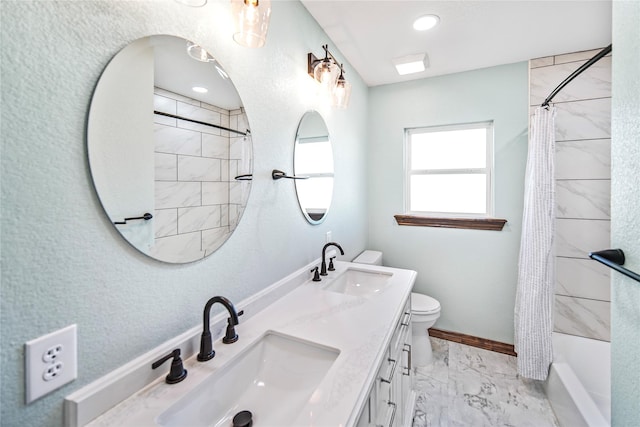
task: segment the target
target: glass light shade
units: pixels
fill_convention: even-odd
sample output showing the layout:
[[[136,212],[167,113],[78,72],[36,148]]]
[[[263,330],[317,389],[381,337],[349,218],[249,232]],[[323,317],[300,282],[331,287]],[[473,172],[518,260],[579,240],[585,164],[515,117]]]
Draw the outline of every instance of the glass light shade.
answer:
[[[343,109],[347,107],[349,102],[351,91],[352,85],[341,76],[338,80],[333,90],[333,104],[335,107]]]
[[[314,70],[314,78],[320,83],[322,87],[327,93],[331,93],[336,83],[338,77],[339,71],[339,67],[334,63],[327,58],[326,58],[317,64]]]
[[[187,41],[187,51],[190,57],[199,61],[204,62],[209,62],[215,59],[203,48],[201,46],[190,41]]]
[[[199,7],[204,6],[207,2],[207,0],[174,0],[177,2],[188,6],[195,7]]]
[[[255,48],[261,47],[265,44],[268,28],[271,10],[271,0],[231,0],[232,18],[234,21],[234,30],[233,39],[239,44],[246,47]]]

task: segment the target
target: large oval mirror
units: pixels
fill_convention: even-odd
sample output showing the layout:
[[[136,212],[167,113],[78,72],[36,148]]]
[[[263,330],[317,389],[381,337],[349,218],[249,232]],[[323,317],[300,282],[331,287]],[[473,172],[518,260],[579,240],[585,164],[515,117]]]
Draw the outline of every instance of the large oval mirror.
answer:
[[[211,254],[229,238],[243,214],[250,191],[252,171],[252,145],[247,117],[240,98],[230,78],[214,57],[196,44],[178,37],[159,35],[139,39],[121,50],[110,62],[100,77],[91,102],[87,132],[88,155],[92,178],[100,200],[110,220],[125,239],[141,252],[158,260],[171,263],[185,263],[201,259]]]
[[[300,122],[297,131],[294,150],[294,172],[296,176],[308,177],[308,179],[296,179],[295,184],[298,200],[303,214],[310,224],[319,224],[325,219],[331,203],[333,190],[334,172],[333,154],[328,129],[322,116],[316,111],[310,111],[305,113]]]

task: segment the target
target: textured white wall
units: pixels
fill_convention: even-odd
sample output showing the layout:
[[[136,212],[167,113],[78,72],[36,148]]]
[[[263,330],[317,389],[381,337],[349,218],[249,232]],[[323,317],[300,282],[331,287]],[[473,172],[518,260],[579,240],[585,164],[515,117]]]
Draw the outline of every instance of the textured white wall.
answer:
[[[513,343],[513,315],[522,214],[524,172],[527,152],[528,102],[528,63],[519,63],[393,85],[374,87],[370,91],[369,141],[369,182],[370,248],[383,251],[385,265],[415,269],[418,273],[415,290],[432,296],[441,302],[441,316],[435,327],[508,343]],[[392,215],[403,213],[403,144],[404,128],[413,127],[479,122],[494,120],[494,151],[495,163],[494,184],[495,216],[509,220],[502,231],[467,230],[406,226],[398,226]]]
[[[367,88],[349,67],[346,76],[354,85],[349,109],[336,111],[318,105],[306,69],[306,53],[312,51],[319,55],[328,38],[298,1],[274,1],[268,41],[264,49],[250,50],[235,44],[230,37],[228,0],[210,0],[204,8],[191,8],[174,1],[85,1],[51,2],[2,1],[1,29],[2,45],[2,296],[1,307],[2,425],[53,426],[62,424],[62,397],[201,322],[203,305],[209,297],[220,294],[238,302],[319,256],[326,231],[332,230],[334,239],[341,243],[349,260],[366,247],[366,130]],[[242,222],[224,246],[204,261],[180,266],[163,264],[148,258],[131,248],[111,225],[94,192],[88,168],[85,136],[88,107],[98,78],[111,57],[130,42],[150,34],[170,34],[197,41],[216,56],[232,78],[245,104],[253,135],[255,159],[253,188]],[[273,181],[270,176],[273,167],[291,172],[295,131],[304,112],[313,108],[321,110],[332,135],[336,164],[334,203],[325,223],[315,227],[306,223],[297,203],[292,181]],[[24,406],[23,342],[73,323],[78,323],[79,379],[28,406]]]
[[[640,82],[638,75],[640,64],[640,1],[613,1],[613,41],[612,134],[612,230],[612,247],[624,249],[626,257],[625,267],[636,272],[640,272],[640,142]],[[616,272],[612,272],[612,426],[640,426],[640,375],[638,370],[640,366],[640,284]]]

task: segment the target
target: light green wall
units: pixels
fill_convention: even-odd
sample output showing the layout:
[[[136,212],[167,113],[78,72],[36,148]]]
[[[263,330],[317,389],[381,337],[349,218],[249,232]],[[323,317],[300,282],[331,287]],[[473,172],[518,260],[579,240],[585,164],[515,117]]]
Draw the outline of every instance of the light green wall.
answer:
[[[432,296],[441,302],[441,316],[435,327],[513,344],[513,310],[516,286],[523,197],[523,184],[527,147],[528,105],[528,65],[524,62],[393,85],[370,88],[368,149],[369,213],[369,248],[383,251],[385,265],[415,269],[418,273],[415,290]],[[424,126],[477,122],[494,120],[495,141],[495,216],[509,220],[502,232],[398,226],[392,216],[404,213],[403,190],[403,140],[405,128]]]
[[[612,230],[612,248],[623,248],[626,258],[625,267],[633,271],[640,272],[640,156],[640,1],[613,1],[613,43],[612,130]],[[640,426],[640,283],[612,271],[612,426]]]
[[[59,426],[62,421],[62,404],[64,396],[200,323],[204,304],[210,296],[223,295],[234,301],[242,300],[320,256],[326,232],[330,230],[351,259],[367,246],[367,234],[365,149],[367,88],[349,66],[346,77],[354,84],[349,109],[336,111],[320,106],[309,89],[314,86],[306,73],[307,52],[321,53],[321,45],[331,41],[298,1],[273,1],[272,19],[266,47],[253,50],[236,45],[230,37],[228,0],[210,0],[205,8],[191,8],[174,1],[1,1],[2,83],[2,176],[1,421],[3,426]],[[85,137],[87,113],[93,89],[110,58],[129,43],[150,34],[171,34],[197,41],[216,56],[232,77],[245,105],[253,134],[255,161],[253,188],[240,227],[222,248],[204,261],[180,266],[159,263],[133,250],[110,224],[95,195],[88,168]],[[297,125],[305,110],[319,108],[327,122],[334,144],[336,180],[333,206],[322,226],[309,226],[298,207],[292,181],[272,181],[271,169],[292,170],[293,145]],[[24,406],[23,343],[72,323],[78,323],[79,379],[32,404]]]

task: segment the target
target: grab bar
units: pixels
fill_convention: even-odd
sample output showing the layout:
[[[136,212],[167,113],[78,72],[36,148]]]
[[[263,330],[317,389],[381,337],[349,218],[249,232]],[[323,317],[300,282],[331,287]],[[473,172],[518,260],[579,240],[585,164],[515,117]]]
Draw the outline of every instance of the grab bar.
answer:
[[[620,249],[608,249],[600,251],[588,253],[590,258],[599,262],[639,282],[640,282],[640,275],[623,267],[625,260],[624,252]]]
[[[115,221],[114,224],[123,225],[123,224],[127,224],[127,221],[134,220],[138,220],[143,219],[146,221],[147,221],[153,218],[153,215],[149,213],[146,213],[142,216],[125,218],[124,221]]]

